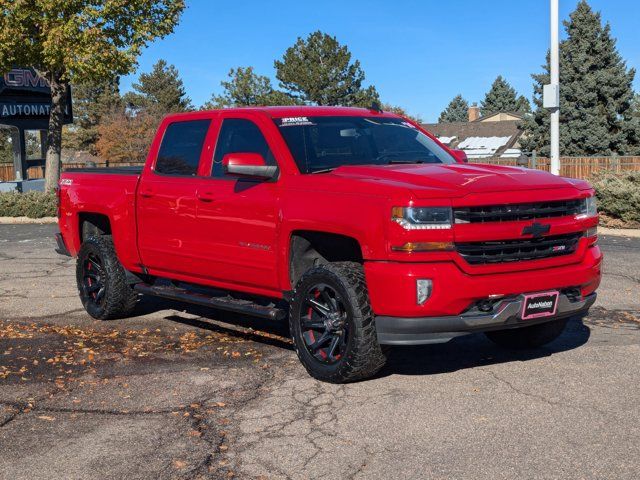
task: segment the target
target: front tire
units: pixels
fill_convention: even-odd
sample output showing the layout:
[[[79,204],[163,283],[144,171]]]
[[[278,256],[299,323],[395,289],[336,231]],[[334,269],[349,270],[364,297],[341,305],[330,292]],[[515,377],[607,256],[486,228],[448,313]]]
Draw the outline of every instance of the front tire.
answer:
[[[77,259],[76,268],[76,279],[81,301],[86,311],[95,319],[106,320],[127,317],[132,313],[136,305],[138,296],[127,282],[125,270],[118,260],[111,236],[104,235],[91,237],[82,243]]]
[[[315,267],[307,271],[298,282],[293,293],[289,316],[290,330],[299,359],[310,375],[319,380],[334,383],[345,383],[359,380],[373,376],[384,366],[386,359],[378,342],[374,316],[370,304],[362,265],[352,262],[336,262]]]
[[[503,348],[519,350],[539,348],[551,342],[559,337],[565,329],[567,323],[567,319],[560,319],[530,326],[512,329],[485,332],[485,335],[492,341]]]

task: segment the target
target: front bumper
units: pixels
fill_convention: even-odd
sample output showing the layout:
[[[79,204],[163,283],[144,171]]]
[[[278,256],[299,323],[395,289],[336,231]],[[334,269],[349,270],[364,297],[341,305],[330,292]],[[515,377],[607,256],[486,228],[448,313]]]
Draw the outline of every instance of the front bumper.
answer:
[[[515,298],[504,300],[495,306],[494,313],[482,314],[476,312],[455,316],[429,317],[416,318],[381,316],[376,317],[376,326],[379,343],[389,345],[415,345],[446,342],[457,336],[463,335],[475,332],[515,328],[519,328],[563,318],[585,314],[596,300],[596,292],[577,299],[572,299],[562,293],[558,300],[557,312],[555,316],[531,320],[520,320],[524,297],[521,295]]]

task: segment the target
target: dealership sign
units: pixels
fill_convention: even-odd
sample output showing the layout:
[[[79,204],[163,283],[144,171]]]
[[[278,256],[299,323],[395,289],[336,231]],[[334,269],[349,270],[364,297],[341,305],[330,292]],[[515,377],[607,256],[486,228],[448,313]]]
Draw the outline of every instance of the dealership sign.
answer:
[[[43,120],[49,118],[51,107],[51,92],[48,82],[37,74],[32,68],[15,68],[0,77],[0,123],[10,124],[14,121]],[[64,123],[72,123],[71,97],[70,92],[68,92],[66,104],[64,110]]]

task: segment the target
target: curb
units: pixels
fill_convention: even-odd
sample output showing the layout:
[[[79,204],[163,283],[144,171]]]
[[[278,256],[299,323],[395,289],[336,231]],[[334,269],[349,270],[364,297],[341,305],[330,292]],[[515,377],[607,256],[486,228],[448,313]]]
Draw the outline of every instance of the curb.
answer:
[[[16,224],[54,224],[58,222],[57,217],[44,217],[40,218],[18,217],[0,217],[0,224],[10,224],[8,225]]]

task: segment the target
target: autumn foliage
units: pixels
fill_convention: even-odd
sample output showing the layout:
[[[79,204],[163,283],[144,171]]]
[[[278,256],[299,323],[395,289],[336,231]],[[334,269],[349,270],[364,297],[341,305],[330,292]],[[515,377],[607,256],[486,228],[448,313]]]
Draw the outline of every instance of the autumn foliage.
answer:
[[[98,155],[111,163],[144,163],[147,153],[161,119],[153,115],[140,113],[135,116],[122,112],[108,116],[98,127],[99,138],[96,144]]]

